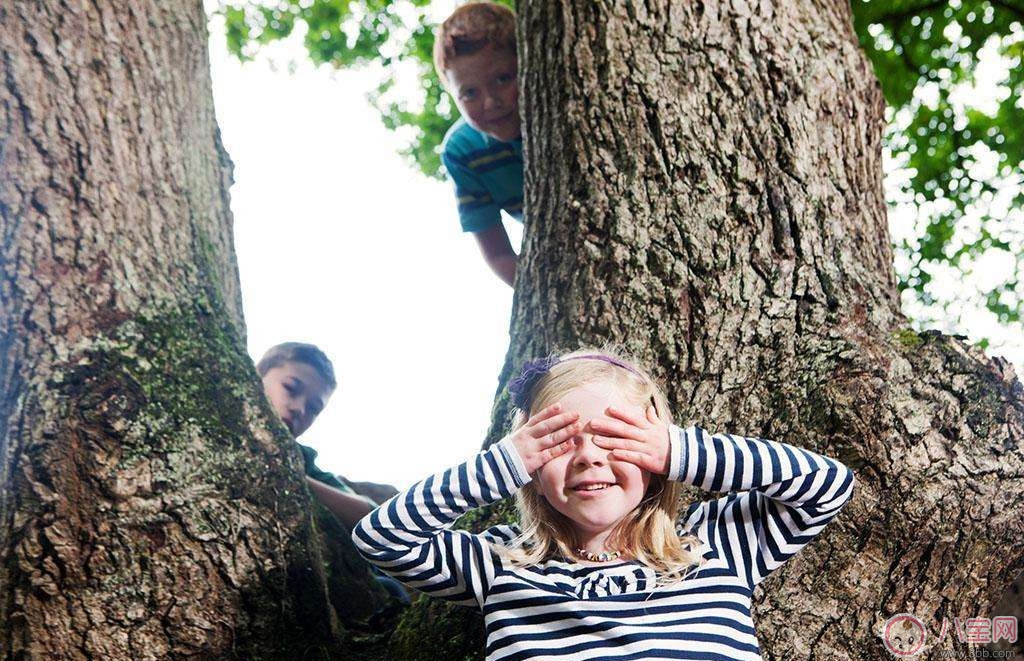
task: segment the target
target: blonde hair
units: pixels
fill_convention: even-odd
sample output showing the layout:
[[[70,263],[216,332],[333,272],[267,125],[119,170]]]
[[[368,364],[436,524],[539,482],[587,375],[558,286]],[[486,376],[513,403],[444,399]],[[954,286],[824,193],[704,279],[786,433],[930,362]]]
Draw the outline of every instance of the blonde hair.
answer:
[[[492,2],[474,1],[458,7],[438,28],[435,37],[433,52],[434,66],[441,81],[447,85],[446,71],[450,66],[451,61],[459,56],[473,54],[492,44],[496,48],[516,54],[516,26],[514,13],[506,6]]]
[[[675,530],[682,488],[680,484],[669,480],[663,475],[651,474],[647,492],[637,507],[618,524],[608,539],[611,545],[658,572],[658,585],[674,584],[685,579],[688,570],[704,563],[698,551],[701,541],[694,535],[679,536]],[[592,383],[606,383],[618,389],[626,400],[646,408],[648,404],[654,404],[658,418],[667,425],[672,422],[667,399],[662,389],[648,373],[620,351],[607,347],[602,349],[585,348],[560,356],[559,360],[532,388],[530,394],[530,411],[518,411],[513,422],[513,432],[524,424],[529,417],[581,386]],[[516,566],[535,565],[553,556],[572,557],[578,545],[574,528],[570,520],[551,506],[539,490],[535,481],[531,481],[516,493],[521,534],[504,545],[494,545],[496,552]],[[587,359],[580,356],[599,356],[630,365],[628,370],[599,358]]]

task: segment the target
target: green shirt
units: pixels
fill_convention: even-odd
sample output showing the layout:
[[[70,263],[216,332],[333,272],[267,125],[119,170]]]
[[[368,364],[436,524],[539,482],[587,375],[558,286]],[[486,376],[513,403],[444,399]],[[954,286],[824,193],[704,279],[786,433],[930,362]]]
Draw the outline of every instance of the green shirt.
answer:
[[[357,495],[353,490],[336,476],[317,467],[315,461],[318,453],[312,448],[299,443],[298,445],[302,453],[305,467],[305,474],[311,478],[346,493]]]

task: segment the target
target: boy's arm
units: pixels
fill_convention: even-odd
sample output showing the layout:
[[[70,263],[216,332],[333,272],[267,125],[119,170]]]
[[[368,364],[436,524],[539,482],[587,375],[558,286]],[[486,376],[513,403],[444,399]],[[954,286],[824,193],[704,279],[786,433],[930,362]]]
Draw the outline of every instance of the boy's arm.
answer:
[[[476,239],[485,260],[495,274],[507,284],[513,287],[517,263],[517,256],[513,250],[506,229],[501,221],[485,229],[473,233]]]
[[[442,161],[454,185],[462,231],[473,233],[487,264],[496,275],[509,286],[513,286],[516,269],[517,258],[512,248],[500,216],[500,208],[480,177],[446,149],[442,154]]]
[[[343,492],[306,475],[307,485],[320,502],[325,506],[350,529],[361,519],[375,508],[376,504],[360,496]]]

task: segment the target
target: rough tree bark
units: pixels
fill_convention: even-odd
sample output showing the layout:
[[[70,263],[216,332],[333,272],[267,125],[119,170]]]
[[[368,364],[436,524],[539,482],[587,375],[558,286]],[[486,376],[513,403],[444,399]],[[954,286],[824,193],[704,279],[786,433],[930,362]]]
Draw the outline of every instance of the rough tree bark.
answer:
[[[564,343],[613,338],[653,363],[673,394],[678,418],[708,426],[792,441],[840,458],[858,473],[859,493],[839,520],[758,590],[755,617],[766,658],[888,658],[877,637],[882,622],[895,613],[912,611],[937,633],[942,617],[991,616],[994,604],[1021,570],[1024,551],[1024,403],[1020,384],[1006,361],[990,359],[958,338],[912,333],[899,309],[883,196],[880,141],[883,103],[877,82],[856,43],[848,3],[841,0],[607,3],[530,1],[521,5],[529,218],[545,220],[529,226],[524,274],[514,310],[511,364]]]
[[[887,617],[909,611],[924,621],[935,642],[943,619],[994,616],[994,604],[1021,570],[1024,544],[1024,406],[1021,385],[1007,361],[987,358],[960,338],[912,331],[900,311],[883,196],[880,140],[884,99],[853,34],[849,5],[844,0],[750,1],[523,0],[518,6],[521,90],[525,130],[527,223],[503,382],[527,359],[582,343],[617,342],[654,367],[672,395],[678,421],[792,442],[842,459],[859,476],[855,500],[823,535],[757,589],[755,617],[765,659],[888,659],[879,635]],[[420,606],[407,617],[436,623],[432,642],[460,637],[446,648],[446,658],[476,658],[481,634],[476,617],[435,605]],[[418,658],[411,629],[399,629],[397,657]],[[499,395],[490,441],[500,437],[508,406]],[[929,643],[930,653],[962,647],[951,629],[942,645]]]
[[[228,201],[231,165],[219,139],[214,117],[202,2],[188,1],[98,2],[20,0],[0,3],[0,206],[2,239],[0,297],[0,656],[5,659],[271,659],[326,658],[331,651],[346,649],[346,658],[358,658],[360,628],[387,599],[339,532],[325,549],[317,532],[333,523],[311,507],[297,450],[265,401],[244,345],[244,331]]]

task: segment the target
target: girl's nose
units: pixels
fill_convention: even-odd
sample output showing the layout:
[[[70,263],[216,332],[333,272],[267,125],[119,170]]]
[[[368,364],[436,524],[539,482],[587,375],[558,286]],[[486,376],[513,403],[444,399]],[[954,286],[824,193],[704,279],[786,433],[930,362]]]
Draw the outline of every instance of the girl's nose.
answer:
[[[593,465],[594,464],[602,464],[605,462],[608,450],[597,446],[593,441],[593,434],[588,433],[586,434],[581,434],[574,439],[574,463]]]

